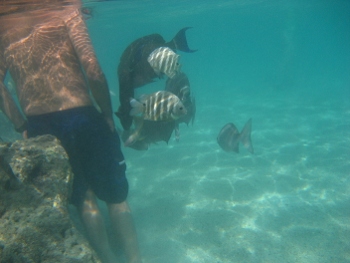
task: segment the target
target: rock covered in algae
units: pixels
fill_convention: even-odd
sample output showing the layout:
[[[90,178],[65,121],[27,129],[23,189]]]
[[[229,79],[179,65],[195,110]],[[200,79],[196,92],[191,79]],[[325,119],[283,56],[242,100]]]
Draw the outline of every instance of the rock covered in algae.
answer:
[[[72,223],[68,210],[68,200],[72,185],[73,177],[66,153],[56,138],[49,135],[29,139],[16,141],[12,143],[0,142],[0,262],[5,263],[15,262],[38,263],[50,263],[54,262],[75,263],[96,263],[100,261],[85,239]]]

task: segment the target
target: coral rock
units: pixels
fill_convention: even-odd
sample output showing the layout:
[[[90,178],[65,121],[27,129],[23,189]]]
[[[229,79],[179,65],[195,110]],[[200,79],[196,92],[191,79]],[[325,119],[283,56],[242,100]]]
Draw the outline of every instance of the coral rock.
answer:
[[[81,233],[75,228],[68,211],[68,201],[72,186],[73,177],[66,153],[56,138],[49,135],[29,139],[16,141],[12,143],[0,142],[0,262],[7,263],[13,262],[44,263],[60,262],[75,263],[96,263],[100,261]]]

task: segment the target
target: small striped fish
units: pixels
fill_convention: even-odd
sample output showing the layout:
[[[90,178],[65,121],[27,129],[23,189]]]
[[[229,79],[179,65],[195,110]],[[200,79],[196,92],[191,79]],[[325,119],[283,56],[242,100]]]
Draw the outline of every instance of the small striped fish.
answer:
[[[178,97],[172,93],[167,91],[159,91],[148,95],[144,95],[140,98],[140,102],[135,99],[131,99],[130,103],[132,107],[130,115],[134,116],[141,115],[144,120],[157,121],[170,121],[175,120],[187,113],[186,108]]]
[[[180,70],[181,65],[178,62],[180,56],[174,52],[174,51],[167,47],[162,47],[155,49],[149,56],[147,60],[156,73],[157,75],[161,75],[162,73],[166,74],[169,78],[173,78]]]

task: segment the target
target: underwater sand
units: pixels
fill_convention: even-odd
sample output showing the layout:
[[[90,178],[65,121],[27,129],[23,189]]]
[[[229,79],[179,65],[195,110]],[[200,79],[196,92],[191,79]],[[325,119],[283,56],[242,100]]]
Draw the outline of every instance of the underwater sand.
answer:
[[[290,96],[284,100],[250,100],[246,98],[234,104],[228,112],[224,101],[220,104],[200,108],[194,126],[181,125],[181,140],[177,143],[173,137],[168,146],[164,143],[153,145],[146,153],[123,148],[127,159],[130,190],[129,201],[133,211],[140,242],[140,247],[146,263],[189,263],[236,262],[303,263],[350,262],[350,188],[349,179],[350,107],[337,101],[320,103],[304,100],[292,106]],[[241,130],[248,117],[253,117],[253,127],[252,138],[255,151],[253,156],[241,146],[239,154],[223,152],[215,141],[221,126],[232,120]],[[255,105],[260,105],[258,112]]]

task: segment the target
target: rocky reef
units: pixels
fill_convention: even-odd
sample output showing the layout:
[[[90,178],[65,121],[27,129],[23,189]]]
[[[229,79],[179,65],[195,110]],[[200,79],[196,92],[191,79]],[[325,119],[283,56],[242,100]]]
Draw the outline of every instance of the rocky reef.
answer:
[[[18,140],[12,143],[8,142],[0,142],[0,263],[15,263],[19,262],[34,263],[51,263],[55,262],[74,263],[93,263],[101,262],[84,237],[76,228],[70,217],[68,210],[68,200],[72,185],[72,174],[66,153],[56,138],[50,135],[47,135],[25,140]]]

